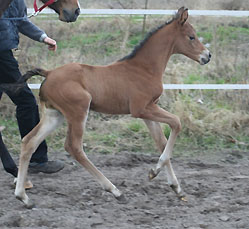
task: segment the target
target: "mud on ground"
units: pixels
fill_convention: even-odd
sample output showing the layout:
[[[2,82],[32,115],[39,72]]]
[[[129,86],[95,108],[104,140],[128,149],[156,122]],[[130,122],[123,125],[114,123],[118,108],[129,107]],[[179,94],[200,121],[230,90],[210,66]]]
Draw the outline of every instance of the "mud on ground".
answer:
[[[27,192],[29,196],[37,205],[31,210],[25,209],[22,203],[15,199],[13,185],[10,184],[14,179],[0,168],[0,228],[77,228],[81,229],[96,228],[101,229],[112,228],[119,229],[148,228],[152,229],[171,228],[201,228],[220,229],[249,228],[249,152],[243,152],[231,151],[229,152],[219,152],[208,155],[189,157],[179,157],[172,160],[175,171],[183,189],[187,195],[188,202],[180,201],[166,183],[166,175],[162,172],[151,183],[147,178],[149,169],[155,166],[158,156],[139,153],[130,153],[126,152],[110,155],[91,154],[89,157],[95,164],[126,196],[128,203],[121,204],[109,193],[104,192],[88,173],[77,163],[65,153],[56,154],[55,157],[63,159],[66,165],[63,171],[52,175],[36,174],[29,175],[35,187]]]

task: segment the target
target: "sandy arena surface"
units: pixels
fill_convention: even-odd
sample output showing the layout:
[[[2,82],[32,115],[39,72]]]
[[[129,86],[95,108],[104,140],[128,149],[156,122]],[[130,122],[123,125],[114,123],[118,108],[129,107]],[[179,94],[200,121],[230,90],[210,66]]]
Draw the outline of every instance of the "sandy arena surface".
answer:
[[[193,229],[200,228],[220,229],[249,228],[249,152],[228,151],[228,152],[219,152],[208,155],[189,157],[178,157],[172,160],[176,174],[187,196],[188,202],[180,201],[167,184],[166,175],[163,171],[152,181],[148,181],[148,171],[155,166],[159,155],[147,155],[140,153],[130,153],[126,152],[110,155],[93,154],[89,156],[92,161],[125,195],[128,200],[127,204],[121,204],[109,193],[104,192],[101,188],[85,170],[66,153],[54,154],[56,158],[64,160],[66,164],[65,168],[59,173],[48,175],[42,173],[29,175],[35,187],[27,192],[29,196],[37,206],[31,210],[25,208],[21,202],[15,199],[14,195],[13,178],[0,167],[0,228],[75,228],[84,229],[93,228],[104,229],[111,228],[120,229],[147,228],[151,229],[172,228],[180,229],[189,228]]]

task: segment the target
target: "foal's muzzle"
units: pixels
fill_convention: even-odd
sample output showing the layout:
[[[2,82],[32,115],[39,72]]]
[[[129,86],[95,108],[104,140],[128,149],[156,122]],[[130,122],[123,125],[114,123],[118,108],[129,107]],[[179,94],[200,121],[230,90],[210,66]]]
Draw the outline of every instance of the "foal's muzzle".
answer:
[[[211,54],[209,50],[205,49],[200,55],[199,59],[199,63],[202,65],[203,65],[207,64],[210,60],[211,58]]]

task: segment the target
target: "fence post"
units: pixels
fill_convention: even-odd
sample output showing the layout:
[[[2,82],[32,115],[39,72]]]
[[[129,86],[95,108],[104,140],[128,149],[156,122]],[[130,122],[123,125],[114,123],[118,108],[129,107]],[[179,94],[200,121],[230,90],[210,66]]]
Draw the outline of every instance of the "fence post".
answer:
[[[144,36],[145,31],[146,21],[146,16],[148,15],[144,15],[143,22],[143,26],[142,33]],[[150,0],[145,0],[145,9],[149,8],[148,7],[148,1]]]

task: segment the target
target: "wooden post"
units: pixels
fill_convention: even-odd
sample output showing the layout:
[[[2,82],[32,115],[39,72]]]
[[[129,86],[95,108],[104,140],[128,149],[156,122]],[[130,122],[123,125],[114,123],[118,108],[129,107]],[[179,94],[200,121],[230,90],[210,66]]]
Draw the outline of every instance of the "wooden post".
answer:
[[[146,16],[148,15],[144,15],[143,22],[143,26],[142,33],[144,36],[146,24]],[[145,0],[145,9],[149,8],[148,7],[148,4],[149,0]]]

